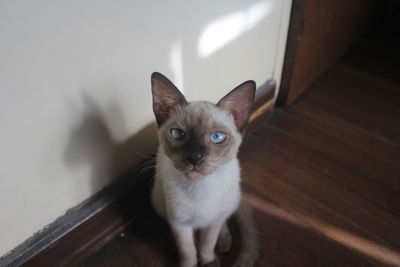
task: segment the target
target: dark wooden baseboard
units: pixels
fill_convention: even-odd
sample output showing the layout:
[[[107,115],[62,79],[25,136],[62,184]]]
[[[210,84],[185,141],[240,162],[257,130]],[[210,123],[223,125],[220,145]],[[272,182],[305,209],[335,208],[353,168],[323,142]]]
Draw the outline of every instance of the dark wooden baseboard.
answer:
[[[134,220],[151,212],[149,197],[154,170],[148,166],[155,163],[147,160],[138,167],[127,172],[114,183],[92,197],[84,203],[70,211],[39,233],[34,236],[0,259],[0,266],[71,266],[79,264],[85,258],[103,246],[118,233]],[[256,99],[252,112],[252,117],[245,133],[251,132],[272,111],[275,82],[267,82],[257,90]]]
[[[123,175],[114,183],[105,189],[96,194],[84,203],[68,212],[42,231],[26,241],[7,255],[0,259],[0,266],[68,266],[75,265],[102,246],[117,233],[136,218],[146,212],[146,204],[148,207],[148,197],[153,174],[153,169],[146,166],[152,162],[145,162],[138,167],[129,171]]]
[[[256,94],[255,101],[252,109],[252,113],[250,117],[249,122],[246,128],[245,133],[250,133],[256,129],[258,125],[270,116],[272,113],[274,105],[274,100],[275,90],[276,84],[274,80],[269,80],[257,89]]]

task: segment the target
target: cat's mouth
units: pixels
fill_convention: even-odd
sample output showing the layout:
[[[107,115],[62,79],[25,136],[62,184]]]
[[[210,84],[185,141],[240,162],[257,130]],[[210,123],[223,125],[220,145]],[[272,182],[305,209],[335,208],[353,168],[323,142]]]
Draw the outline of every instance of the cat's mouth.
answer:
[[[191,179],[198,179],[202,177],[203,175],[201,168],[197,165],[191,165],[191,164],[187,166],[184,172],[187,177]]]
[[[202,164],[195,164],[195,165],[188,163],[182,164],[182,162],[174,162],[174,166],[182,172],[187,178],[192,179],[200,179],[210,173],[210,170],[209,165],[205,162],[200,163]]]
[[[199,169],[200,168],[196,165],[192,166],[194,165],[189,165],[189,171],[198,171]]]
[[[192,166],[194,165],[188,165],[186,169],[186,172],[199,172],[199,167],[196,165]]]

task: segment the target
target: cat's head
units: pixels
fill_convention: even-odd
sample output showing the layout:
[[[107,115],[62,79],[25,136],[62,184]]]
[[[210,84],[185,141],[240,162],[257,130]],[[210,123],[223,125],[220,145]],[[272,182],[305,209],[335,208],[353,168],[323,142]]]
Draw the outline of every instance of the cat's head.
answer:
[[[153,73],[151,78],[153,99],[153,109],[159,128],[159,140],[165,154],[173,163],[175,167],[183,172],[189,178],[196,179],[212,172],[219,166],[235,158],[242,138],[242,132],[246,125],[254,99],[255,89],[255,83],[251,81],[244,82],[238,86],[221,99],[216,105],[208,102],[187,102],[185,98],[172,82],[160,73]]]

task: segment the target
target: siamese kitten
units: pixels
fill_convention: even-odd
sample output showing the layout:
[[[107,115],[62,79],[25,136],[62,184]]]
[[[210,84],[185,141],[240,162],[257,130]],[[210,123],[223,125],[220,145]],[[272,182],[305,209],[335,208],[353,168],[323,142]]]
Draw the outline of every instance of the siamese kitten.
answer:
[[[255,227],[250,208],[241,202],[240,183],[240,169],[237,157],[237,152],[242,140],[242,132],[248,119],[251,107],[254,101],[255,85],[254,81],[247,81],[238,86],[219,101],[216,105],[208,102],[187,102],[185,98],[172,82],[160,73],[153,73],[151,78],[153,99],[153,109],[159,128],[159,147],[157,157],[155,182],[152,191],[152,204],[158,214],[167,220],[170,226],[179,250],[181,267],[208,266],[219,266],[215,253],[215,246],[222,251],[229,251],[231,244],[231,236],[226,224],[227,219],[236,211],[238,221],[241,229],[242,243],[242,250],[234,266],[252,266],[257,254],[257,240]],[[194,235],[196,229],[200,231],[197,250]]]

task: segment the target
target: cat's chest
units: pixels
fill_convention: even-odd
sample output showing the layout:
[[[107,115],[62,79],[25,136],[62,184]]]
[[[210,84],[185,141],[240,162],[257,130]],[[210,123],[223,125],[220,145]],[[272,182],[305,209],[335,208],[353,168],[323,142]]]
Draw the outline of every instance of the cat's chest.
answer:
[[[219,218],[223,218],[229,216],[236,208],[240,198],[239,177],[239,173],[230,173],[217,173],[201,181],[193,183],[174,184],[166,191],[168,211],[170,219],[178,221],[198,227],[202,227]]]

